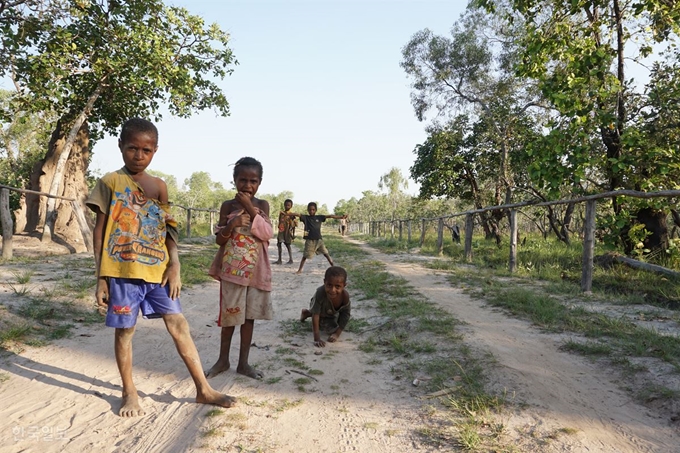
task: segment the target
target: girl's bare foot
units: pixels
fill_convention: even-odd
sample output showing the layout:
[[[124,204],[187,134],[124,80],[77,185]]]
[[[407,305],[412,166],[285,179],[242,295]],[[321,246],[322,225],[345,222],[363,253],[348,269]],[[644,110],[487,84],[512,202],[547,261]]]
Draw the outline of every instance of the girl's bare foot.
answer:
[[[207,371],[205,373],[206,378],[211,378],[216,376],[226,371],[230,368],[230,364],[228,362],[224,363],[219,361],[216,363]]]
[[[211,404],[220,406],[228,408],[236,405],[237,399],[233,397],[218,392],[211,388],[210,390],[200,394],[197,394],[196,398],[196,402],[202,404]]]
[[[122,404],[118,414],[122,417],[131,417],[142,416],[147,413],[140,407],[138,396],[136,393],[125,396],[123,396],[122,400]]]
[[[241,366],[237,367],[237,373],[259,380],[263,378],[264,377],[263,373],[257,370],[249,365],[246,365],[242,367]]]
[[[279,265],[283,263],[282,262],[280,259],[276,261],[273,263]]]

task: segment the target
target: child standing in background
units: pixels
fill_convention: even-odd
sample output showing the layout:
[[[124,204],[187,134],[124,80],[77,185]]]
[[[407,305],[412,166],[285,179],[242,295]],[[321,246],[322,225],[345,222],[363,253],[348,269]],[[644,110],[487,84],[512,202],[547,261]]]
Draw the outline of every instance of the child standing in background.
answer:
[[[211,267],[209,274],[220,282],[220,311],[217,325],[222,327],[219,358],[205,375],[210,378],[230,369],[229,353],[235,326],[240,325],[240,352],[236,372],[255,379],[261,379],[263,374],[249,365],[248,361],[254,326],[254,319],[271,320],[273,313],[271,299],[271,283],[272,275],[268,253],[268,247],[273,231],[269,218],[269,203],[254,197],[262,181],[263,169],[260,162],[250,157],[243,157],[236,162],[233,175],[237,192],[234,199],[223,202],[220,211],[216,241],[220,248]]]
[[[282,264],[282,243],[286,245],[289,257],[287,264],[293,264],[291,245],[294,238],[297,222],[294,217],[291,217],[286,214],[291,212],[293,205],[293,201],[287,198],[284,202],[284,211],[279,214],[277,241],[278,255],[278,259],[274,264]]]
[[[321,233],[321,225],[328,219],[339,219],[346,218],[346,216],[332,215],[317,215],[317,204],[314,202],[309,202],[307,208],[309,216],[295,213],[281,211],[281,214],[293,217],[300,217],[300,220],[304,226],[305,233],[304,237],[305,243],[303,254],[297,274],[301,274],[302,270],[307,259],[311,259],[317,254],[323,254],[331,266],[334,264],[326,247],[325,247]]]

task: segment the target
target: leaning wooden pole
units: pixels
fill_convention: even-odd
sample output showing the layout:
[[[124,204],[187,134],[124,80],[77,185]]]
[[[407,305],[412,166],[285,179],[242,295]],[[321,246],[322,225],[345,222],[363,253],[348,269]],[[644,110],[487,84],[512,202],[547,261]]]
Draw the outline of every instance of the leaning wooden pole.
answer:
[[[509,268],[509,272],[513,273],[516,271],[517,263],[517,245],[518,239],[517,216],[517,210],[510,210],[510,245]]]
[[[12,220],[9,202],[9,190],[5,188],[0,188],[0,220],[2,228],[2,243],[3,247],[2,254],[2,259],[11,260],[13,256],[13,230],[14,226]]]
[[[93,252],[93,237],[92,232],[88,224],[84,213],[80,204],[77,200],[73,200],[75,201],[71,201],[72,209],[78,223],[84,243],[88,252]]]
[[[592,287],[593,270],[594,266],[593,262],[594,250],[595,224],[596,200],[590,200],[586,202],[583,249],[581,290],[586,293],[591,293]]]
[[[466,262],[472,262],[472,243],[473,235],[474,221],[473,214],[467,214],[465,222],[465,256]]]

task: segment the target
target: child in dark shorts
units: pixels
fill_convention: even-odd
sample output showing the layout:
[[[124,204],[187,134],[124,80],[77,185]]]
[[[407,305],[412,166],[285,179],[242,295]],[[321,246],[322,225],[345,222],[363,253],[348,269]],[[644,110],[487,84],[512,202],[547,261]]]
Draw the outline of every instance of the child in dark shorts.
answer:
[[[337,266],[331,266],[325,271],[324,285],[318,288],[310,301],[310,308],[301,310],[300,322],[304,322],[307,318],[312,317],[312,327],[315,347],[325,347],[325,343],[321,338],[320,331],[323,330],[330,335],[326,341],[333,342],[338,340],[341,334],[345,329],[351,317],[351,305],[349,295],[345,288],[347,279],[347,274],[344,268]]]
[[[196,386],[196,402],[230,407],[236,403],[234,398],[220,393],[211,388],[204,375],[198,353],[191,337],[188,324],[181,310],[179,299],[181,287],[180,266],[177,250],[177,225],[169,213],[167,186],[164,181],[145,172],[158,148],[158,131],[152,123],[144,119],[132,118],[123,125],[118,144],[125,164],[121,169],[107,174],[98,181],[86,203],[96,214],[93,242],[97,276],[96,301],[100,311],[106,310],[106,325],[115,328],[115,355],[122,381],[122,402],[118,415],[125,417],[144,415],[132,377],[132,340],[139,311],[147,318],[163,318],[167,329]]]
[[[283,214],[293,217],[300,217],[300,221],[304,224],[305,234],[305,242],[303,254],[297,274],[301,274],[302,270],[307,259],[311,259],[317,254],[323,254],[331,266],[334,264],[326,247],[325,247],[321,233],[321,224],[328,219],[339,219],[346,218],[346,216],[334,215],[317,215],[317,204],[314,202],[310,202],[307,207],[308,215],[286,212]]]

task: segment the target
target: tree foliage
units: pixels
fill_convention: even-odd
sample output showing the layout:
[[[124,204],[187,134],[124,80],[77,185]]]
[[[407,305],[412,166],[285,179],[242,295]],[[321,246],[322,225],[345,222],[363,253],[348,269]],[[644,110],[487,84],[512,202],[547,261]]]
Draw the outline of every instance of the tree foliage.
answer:
[[[65,9],[59,13],[43,14],[24,7],[22,19],[15,24],[16,32],[10,39],[5,35],[4,48],[11,56],[11,64],[0,66],[1,75],[12,74],[21,91],[21,103],[35,111],[55,111],[67,125],[84,109],[88,99],[98,88],[102,89],[88,117],[91,135],[96,138],[104,132],[116,134],[122,122],[133,116],[161,118],[161,107],[167,107],[172,115],[187,117],[194,111],[214,108],[220,115],[229,115],[229,103],[216,81],[233,72],[234,57],[228,46],[229,35],[215,24],[207,26],[202,18],[191,14],[183,8],[165,6],[160,0],[103,1],[85,0],[71,0],[63,3]]]
[[[519,18],[525,25],[526,32],[518,42],[517,76],[534,80],[548,103],[556,113],[551,122],[546,124],[547,135],[531,150],[535,159],[532,169],[534,176],[541,178],[553,193],[565,184],[590,189],[611,190],[622,189],[655,190],[672,187],[677,180],[678,156],[677,148],[664,141],[663,136],[670,137],[669,123],[662,127],[657,114],[665,109],[658,101],[664,97],[657,89],[662,88],[672,93],[677,74],[668,62],[656,62],[652,76],[652,83],[644,93],[627,72],[633,62],[642,67],[645,59],[660,57],[658,51],[677,38],[680,27],[680,9],[675,2],[644,0],[625,2],[617,0],[584,0],[564,1],[512,0],[506,2],[479,0],[475,3],[491,11],[507,6],[506,23],[512,23]],[[659,202],[625,201],[614,198],[612,202],[613,216],[607,227],[613,230],[629,251],[631,242],[627,237],[633,221],[643,222],[638,212],[649,218],[649,210],[660,210]],[[657,228],[650,228],[665,234],[663,225],[657,223]],[[656,219],[664,219],[663,215],[652,214]]]

